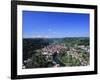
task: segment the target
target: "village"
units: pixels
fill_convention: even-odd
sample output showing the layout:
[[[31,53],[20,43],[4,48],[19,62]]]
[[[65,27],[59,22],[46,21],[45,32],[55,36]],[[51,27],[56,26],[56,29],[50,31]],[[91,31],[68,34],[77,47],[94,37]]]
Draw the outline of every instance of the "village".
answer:
[[[41,49],[37,49],[36,52],[43,56],[44,59],[45,57],[45,61],[52,63],[52,66],[50,67],[54,67],[69,66],[85,66],[89,65],[89,46],[87,46],[81,45],[72,47],[66,46],[64,45],[66,44],[50,44],[52,45],[45,46],[45,47]],[[30,62],[32,62],[32,60],[30,59],[28,59],[24,61],[25,64],[26,62],[26,64]],[[22,67],[25,68],[25,65]],[[70,59],[68,58],[71,57]],[[65,57],[65,62],[64,60]]]
[[[50,45],[46,47],[45,47],[39,51],[40,50],[36,50],[41,53],[45,56],[46,56],[46,60],[50,61],[50,60],[52,61],[57,64],[55,65],[59,65],[58,66],[60,65],[55,62],[54,61],[53,58],[54,55],[58,55],[62,53],[64,53],[68,55],[71,55],[73,59],[74,58],[79,59],[79,61],[82,63],[79,65],[84,66],[88,65],[88,62],[84,60],[83,61],[82,54],[86,54],[89,55],[89,46],[85,46],[83,45],[76,47],[78,48],[72,47],[70,47],[70,48],[63,45],[58,45],[52,44],[54,45]],[[84,51],[84,53],[81,52]]]

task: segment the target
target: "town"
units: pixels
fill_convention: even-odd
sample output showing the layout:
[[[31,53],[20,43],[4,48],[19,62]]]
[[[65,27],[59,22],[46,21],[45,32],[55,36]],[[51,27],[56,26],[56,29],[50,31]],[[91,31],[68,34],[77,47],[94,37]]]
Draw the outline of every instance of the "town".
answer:
[[[63,41],[59,40],[57,42],[57,40],[52,41],[54,42],[50,44],[43,47],[44,48],[37,49],[32,52],[32,56],[23,61],[23,68],[38,68],[42,67],[40,68],[45,67],[60,67],[75,66],[88,66],[89,64],[89,57],[90,53],[89,55],[90,51],[89,42],[87,38],[86,39],[84,38],[80,39],[80,38],[76,39],[72,39],[68,40],[68,39],[64,41],[63,39]],[[73,42],[74,40],[74,44]],[[55,42],[56,41],[56,44]]]

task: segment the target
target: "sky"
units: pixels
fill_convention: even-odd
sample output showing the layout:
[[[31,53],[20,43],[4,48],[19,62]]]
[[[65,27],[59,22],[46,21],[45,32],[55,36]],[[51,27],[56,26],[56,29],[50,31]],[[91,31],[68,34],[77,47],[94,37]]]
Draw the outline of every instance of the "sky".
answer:
[[[43,37],[50,38],[56,38],[71,37],[89,37],[89,25],[90,27],[89,22],[90,24],[89,16],[90,18],[89,14],[81,13],[72,13],[56,12],[40,12],[36,11],[38,12],[34,11],[23,11],[23,12],[22,16],[23,15],[22,19],[23,19],[22,23],[23,29],[23,38],[43,38],[41,37],[45,38]]]

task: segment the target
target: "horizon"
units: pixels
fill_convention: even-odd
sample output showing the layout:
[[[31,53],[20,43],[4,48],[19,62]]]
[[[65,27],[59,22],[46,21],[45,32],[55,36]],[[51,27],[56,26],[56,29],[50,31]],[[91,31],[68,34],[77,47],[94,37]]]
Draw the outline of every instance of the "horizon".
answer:
[[[72,37],[89,37],[89,16],[90,18],[89,14],[75,13],[71,13],[55,12],[44,12],[28,11],[23,11],[23,38],[57,38]]]
[[[34,38],[33,37],[32,38],[23,38],[23,39],[54,39],[54,38],[43,38],[43,37],[38,37],[38,38],[36,38],[34,37]],[[89,38],[89,37],[62,37],[62,38]],[[60,39],[59,37],[58,39]],[[56,38],[55,38],[56,39]]]

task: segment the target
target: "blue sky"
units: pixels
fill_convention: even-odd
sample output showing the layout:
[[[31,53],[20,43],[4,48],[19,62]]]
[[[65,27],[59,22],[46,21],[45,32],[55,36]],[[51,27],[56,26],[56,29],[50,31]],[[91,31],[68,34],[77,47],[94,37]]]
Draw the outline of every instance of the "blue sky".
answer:
[[[57,12],[59,13],[55,12],[41,12],[27,11],[23,11],[23,38],[36,38],[40,37],[55,38],[70,37],[89,37],[89,16],[90,18],[89,14],[73,13],[63,13]]]

